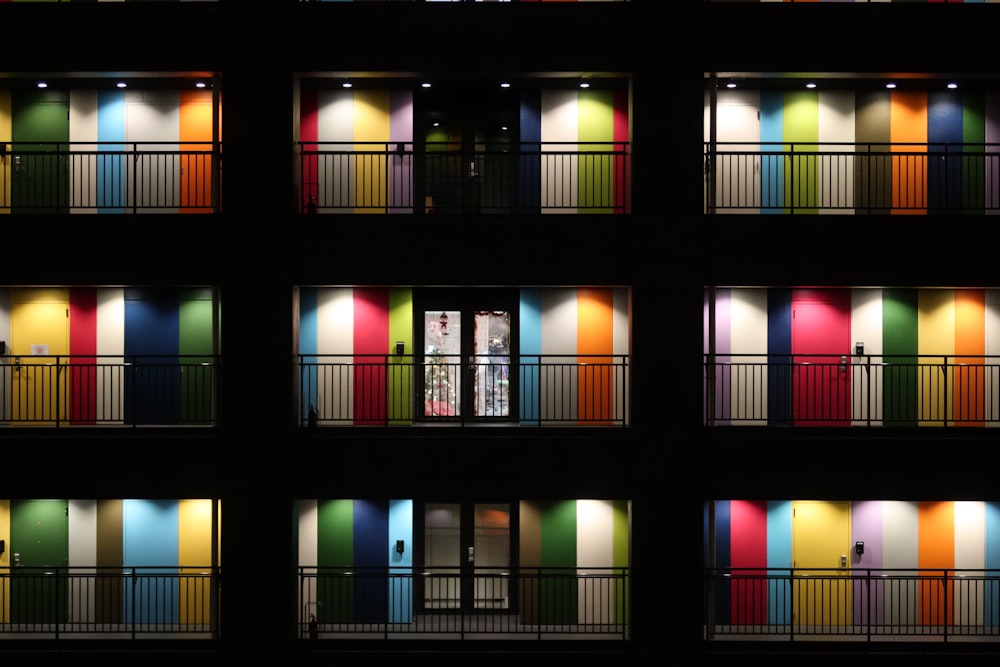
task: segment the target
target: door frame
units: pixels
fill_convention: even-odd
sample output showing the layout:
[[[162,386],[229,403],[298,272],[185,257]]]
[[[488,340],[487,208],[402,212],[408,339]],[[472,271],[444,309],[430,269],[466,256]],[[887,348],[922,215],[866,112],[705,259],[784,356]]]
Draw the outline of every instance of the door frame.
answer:
[[[414,289],[413,297],[414,311],[414,325],[415,405],[415,419],[436,422],[516,422],[518,418],[518,384],[519,296],[517,288],[443,289]],[[462,327],[461,335],[460,368],[461,388],[458,397],[459,415],[427,415],[425,403],[425,374],[423,370],[423,359],[426,353],[424,313],[438,311],[460,311],[464,325],[475,312],[492,311],[502,311],[510,314],[509,337],[507,414],[500,416],[479,416],[472,414],[475,401],[473,390],[475,385],[473,378],[477,363],[473,354],[474,328],[467,325]]]
[[[519,568],[519,502],[512,498],[490,498],[471,500],[462,500],[454,498],[427,498],[414,501],[413,528],[414,551],[413,555],[414,605],[416,612],[428,614],[467,613],[505,615],[519,613],[519,592],[518,577],[514,575]],[[509,508],[509,552],[508,603],[506,608],[475,608],[474,583],[475,561],[470,562],[468,558],[469,549],[475,546],[475,506],[484,504],[507,504]],[[455,608],[426,608],[424,590],[425,582],[424,571],[428,565],[425,561],[426,541],[426,511],[429,504],[453,504],[459,506],[460,519],[458,552],[461,581],[459,596],[459,606]]]

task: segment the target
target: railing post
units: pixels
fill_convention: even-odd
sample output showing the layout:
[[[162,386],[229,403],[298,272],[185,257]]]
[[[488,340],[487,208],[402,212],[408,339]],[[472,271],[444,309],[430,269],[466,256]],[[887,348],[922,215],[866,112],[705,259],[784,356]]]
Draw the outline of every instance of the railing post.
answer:
[[[948,381],[949,369],[948,358],[946,355],[943,359],[943,377],[942,381],[943,385],[942,394],[942,401],[943,405],[942,410],[942,425],[947,428],[948,425],[948,417],[949,405],[951,405],[948,387],[949,385]]]
[[[869,568],[866,572],[865,585],[867,606],[866,621],[866,638],[869,643],[871,639],[873,616],[873,610],[871,586],[871,571]]]

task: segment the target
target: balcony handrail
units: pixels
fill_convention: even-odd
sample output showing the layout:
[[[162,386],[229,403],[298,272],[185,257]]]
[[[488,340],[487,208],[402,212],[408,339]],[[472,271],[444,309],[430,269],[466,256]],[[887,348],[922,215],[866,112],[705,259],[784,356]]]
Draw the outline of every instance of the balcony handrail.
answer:
[[[0,359],[0,426],[44,426],[54,428],[92,426],[192,426],[209,427],[218,425],[218,394],[221,376],[221,354],[11,354],[7,352]]]
[[[816,141],[797,142],[741,141],[709,141],[704,143],[705,209],[708,213],[747,211],[788,213],[834,210],[865,214],[902,210],[926,212],[982,212],[1000,209],[1000,144],[979,142],[858,142]]]
[[[105,213],[137,213],[167,209],[187,213],[207,213],[220,211],[222,142],[207,141],[153,141],[0,141],[0,209],[15,213],[89,211]]]
[[[76,566],[35,564],[22,566],[12,565],[0,567],[0,582],[4,595],[4,604],[0,606],[0,637],[24,637],[54,639],[81,638],[131,639],[156,638],[210,639],[218,636],[220,567],[195,563],[181,563],[166,565],[95,565]]]
[[[1000,356],[981,354],[886,354],[879,352],[858,353],[849,350],[842,354],[770,353],[708,353],[703,356],[703,423],[710,426],[749,425],[784,426],[806,425],[886,427],[891,426],[986,426],[1000,423]]]
[[[411,638],[432,633],[439,638],[460,640],[502,636],[521,639],[602,639],[624,641],[631,639],[631,597],[628,567],[463,566],[457,563],[435,566],[298,566],[300,636],[316,639],[380,638],[385,639]]]
[[[953,637],[994,642],[1000,635],[1000,626],[989,608],[1000,592],[1000,570],[989,568],[938,568],[934,567],[882,568],[854,565],[840,568],[717,567],[704,570],[704,623],[706,640],[729,639],[795,639],[799,637],[824,638],[867,642],[895,638],[917,638],[930,641],[947,641]]]
[[[484,142],[473,147],[457,142],[380,141],[376,142],[300,141],[295,146],[298,161],[301,213],[336,213],[369,212],[430,214],[447,212],[524,213],[585,211],[620,214],[630,212],[630,143],[612,140],[573,142]]]
[[[427,425],[476,425],[485,421],[515,423],[521,426],[607,426],[628,427],[630,423],[630,354],[549,354],[493,355],[486,353],[468,355],[450,354],[342,354],[299,354],[292,360],[297,378],[297,422],[303,426],[402,426]]]

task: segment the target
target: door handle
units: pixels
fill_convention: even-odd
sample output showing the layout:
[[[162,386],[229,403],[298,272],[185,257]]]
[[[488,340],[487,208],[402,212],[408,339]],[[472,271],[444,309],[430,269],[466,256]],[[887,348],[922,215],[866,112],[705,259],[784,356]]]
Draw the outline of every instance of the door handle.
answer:
[[[474,546],[469,546],[468,549],[468,555],[467,560],[471,563],[475,561],[474,552]]]

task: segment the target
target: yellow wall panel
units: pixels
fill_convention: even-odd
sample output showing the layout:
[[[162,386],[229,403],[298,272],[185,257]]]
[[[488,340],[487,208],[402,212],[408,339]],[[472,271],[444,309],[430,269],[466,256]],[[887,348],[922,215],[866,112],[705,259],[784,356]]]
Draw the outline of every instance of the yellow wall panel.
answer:
[[[918,384],[921,425],[944,425],[946,420],[951,417],[951,406],[947,401],[945,375],[939,364],[944,362],[944,356],[955,354],[955,315],[954,294],[953,290],[920,290],[918,294],[918,354],[921,355]]]
[[[359,142],[385,142],[381,145],[364,143],[356,144],[355,151],[373,151],[378,152],[359,161],[356,174],[356,201],[366,206],[354,212],[367,213],[382,213],[388,202],[387,194],[389,157],[386,150],[390,137],[390,91],[360,91],[355,94],[354,117],[354,141]]]
[[[211,588],[210,569],[212,558],[212,501],[199,499],[179,500],[178,515],[178,561],[181,566],[180,573],[186,575],[200,575],[181,579],[180,599],[188,601],[180,610],[180,623],[207,623],[210,618]]]

